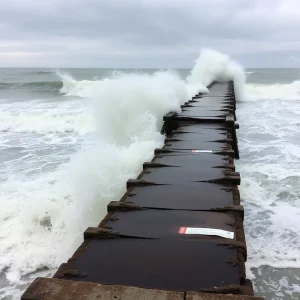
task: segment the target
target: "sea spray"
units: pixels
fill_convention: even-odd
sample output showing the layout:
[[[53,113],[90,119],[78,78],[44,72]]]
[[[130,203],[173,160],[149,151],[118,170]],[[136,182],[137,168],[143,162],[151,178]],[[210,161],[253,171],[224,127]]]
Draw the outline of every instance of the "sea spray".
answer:
[[[234,81],[235,94],[237,101],[241,101],[245,99],[245,94],[244,89],[246,77],[243,67],[237,62],[233,60],[228,56],[216,51],[209,49],[203,48],[200,53],[199,58],[195,61],[195,65],[191,71],[190,75],[186,78],[188,83],[201,83],[206,87],[214,81],[218,81],[222,82],[232,80]]]
[[[89,81],[85,80],[76,82],[68,76],[60,75],[63,81],[64,85],[61,92],[68,96],[78,96],[90,100],[97,124],[97,130],[102,141],[124,145],[128,145],[134,140],[148,140],[159,133],[162,123],[163,115],[171,111],[180,112],[180,105],[189,99],[198,92],[207,92],[208,90],[200,84],[187,84],[174,72],[167,72],[157,72],[152,75],[146,74],[135,74],[117,73],[111,78],[107,78],[97,81]]]

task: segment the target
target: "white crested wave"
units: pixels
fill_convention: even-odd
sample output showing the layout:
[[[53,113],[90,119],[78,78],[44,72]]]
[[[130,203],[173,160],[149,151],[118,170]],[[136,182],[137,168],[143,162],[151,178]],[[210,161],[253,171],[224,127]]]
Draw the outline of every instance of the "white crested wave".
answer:
[[[283,84],[247,84],[246,87],[247,96],[247,100],[257,101],[262,100],[300,100],[300,81],[298,80],[291,83]]]
[[[76,80],[69,75],[57,73],[64,83],[60,93],[71,99],[80,97],[75,106],[66,106],[58,103],[58,109],[35,104],[28,108],[18,107],[14,110],[7,107],[1,112],[1,120],[5,120],[0,129],[16,132],[34,132],[46,134],[54,132],[64,132],[73,131],[85,134],[94,130],[94,135],[89,136],[79,152],[68,158],[68,162],[61,165],[51,172],[44,173],[36,166],[36,172],[39,176],[31,177],[24,171],[16,172],[12,169],[5,175],[10,179],[1,183],[0,194],[1,208],[0,229],[0,270],[5,270],[6,280],[19,291],[14,293],[17,299],[20,292],[20,285],[28,281],[27,275],[43,268],[54,269],[61,263],[67,260],[82,240],[82,232],[89,226],[94,226],[105,216],[107,203],[112,200],[118,200],[124,191],[127,179],[135,177],[141,169],[143,162],[151,159],[154,149],[162,145],[164,138],[160,133],[163,115],[171,111],[179,111],[181,105],[197,92],[207,92],[205,85],[214,80],[234,79],[237,83],[237,77],[241,75],[239,67],[227,59],[221,69],[216,69],[222,55],[208,50],[203,50],[188,80],[182,80],[174,71],[157,72],[152,75],[116,73],[112,77],[99,80]],[[203,69],[208,73],[208,78],[201,73]],[[0,295],[4,293],[5,289],[0,289]]]

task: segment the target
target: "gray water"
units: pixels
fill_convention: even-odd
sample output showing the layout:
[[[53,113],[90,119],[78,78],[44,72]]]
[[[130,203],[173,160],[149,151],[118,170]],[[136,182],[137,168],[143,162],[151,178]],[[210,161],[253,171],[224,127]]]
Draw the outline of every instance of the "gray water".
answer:
[[[120,97],[128,100],[136,96],[135,102],[129,103],[128,113],[135,107],[141,107],[141,111],[149,109],[149,105],[142,107],[149,99],[138,90],[131,92],[130,81],[126,80],[119,96],[117,86],[104,87],[100,84],[91,85],[85,80],[98,82],[102,79],[117,76],[119,71],[127,73],[152,74],[157,70],[131,70],[85,69],[52,70],[46,69],[0,69],[0,200],[1,204],[0,221],[0,297],[4,299],[17,299],[28,284],[35,276],[51,276],[59,264],[67,260],[80,243],[84,229],[103,217],[107,202],[118,199],[124,190],[126,178],[134,178],[146,157],[161,140],[153,134],[149,139],[147,129],[153,122],[159,127],[160,123],[147,115],[137,123],[117,113],[116,100]],[[247,276],[253,280],[257,295],[262,295],[269,299],[300,299],[300,170],[300,73],[298,69],[248,69],[247,73],[246,98],[237,105],[237,114],[240,127],[238,134],[241,159],[235,163],[243,178],[240,190],[245,211],[245,225],[248,251]],[[111,140],[119,142],[122,147],[112,147],[101,143],[102,139]],[[113,123],[124,124],[124,137],[114,129]],[[151,91],[151,97],[160,97],[160,87],[156,85]],[[185,78],[190,70],[176,70],[181,78]],[[127,136],[134,136],[139,141],[132,144],[127,141]],[[104,136],[99,127],[106,128],[111,136]],[[105,99],[95,104],[95,100],[104,95]],[[142,130],[137,133],[133,129],[137,124]],[[154,116],[160,116],[164,108]]]

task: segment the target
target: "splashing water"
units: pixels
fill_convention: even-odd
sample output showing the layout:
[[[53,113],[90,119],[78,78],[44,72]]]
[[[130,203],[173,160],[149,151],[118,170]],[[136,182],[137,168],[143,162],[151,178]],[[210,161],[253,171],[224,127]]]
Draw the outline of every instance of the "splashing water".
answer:
[[[245,97],[244,87],[246,78],[245,73],[243,68],[240,64],[233,60],[228,56],[220,53],[213,50],[204,48],[201,52],[199,57],[196,61],[195,67],[192,70],[190,76],[188,76],[187,81],[190,83],[195,83],[200,82],[204,85],[207,86],[214,81],[226,82],[232,80],[234,81],[234,85],[235,93],[237,101],[242,101]]]

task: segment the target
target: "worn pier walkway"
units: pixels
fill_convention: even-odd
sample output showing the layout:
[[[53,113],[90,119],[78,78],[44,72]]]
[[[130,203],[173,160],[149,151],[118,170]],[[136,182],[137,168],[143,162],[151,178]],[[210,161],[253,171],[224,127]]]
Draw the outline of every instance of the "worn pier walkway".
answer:
[[[170,113],[164,116],[163,130],[166,135],[165,145],[160,149],[155,149],[152,161],[144,163],[143,170],[138,177],[127,182],[127,191],[120,201],[113,201],[108,204],[108,214],[97,227],[87,229],[84,234],[84,241],[67,263],[63,263],[52,279],[37,278],[22,296],[22,300],[109,299],[185,300],[244,299],[254,300],[262,298],[254,297],[251,282],[246,279],[245,264],[247,257],[247,250],[243,226],[244,210],[240,203],[238,187],[240,180],[240,174],[235,172],[234,159],[239,157],[239,153],[236,132],[237,127],[235,111],[236,107],[233,83],[212,83],[209,94],[197,95],[183,105],[181,113]]]

